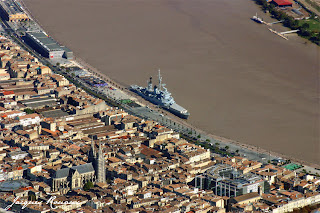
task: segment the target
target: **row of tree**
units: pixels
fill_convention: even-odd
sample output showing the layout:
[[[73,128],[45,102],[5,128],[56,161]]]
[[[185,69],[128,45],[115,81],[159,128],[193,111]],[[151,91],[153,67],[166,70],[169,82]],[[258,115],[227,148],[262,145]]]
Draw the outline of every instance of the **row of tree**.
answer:
[[[301,25],[297,19],[296,21],[293,17],[289,16],[284,12],[277,9],[274,4],[270,4],[265,0],[255,0],[257,4],[261,6],[264,11],[269,11],[272,16],[278,20],[284,20],[283,25],[293,30],[299,29],[300,31],[297,33],[301,36],[304,37],[317,44],[318,45],[320,45],[320,35],[319,31],[315,31],[311,30],[310,26],[307,22]],[[319,21],[315,19],[315,14],[311,12],[311,16],[310,19],[312,20]]]

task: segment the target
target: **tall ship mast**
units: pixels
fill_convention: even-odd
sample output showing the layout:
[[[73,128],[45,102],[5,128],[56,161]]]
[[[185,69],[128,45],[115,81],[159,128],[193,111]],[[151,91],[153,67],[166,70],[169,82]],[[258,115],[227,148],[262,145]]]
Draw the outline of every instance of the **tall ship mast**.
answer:
[[[148,101],[163,108],[177,116],[182,118],[187,119],[190,114],[186,109],[176,103],[170,93],[165,86],[167,85],[162,83],[162,79],[161,74],[159,68],[158,75],[158,85],[153,85],[152,81],[152,77],[150,77],[146,87],[141,87],[137,85],[131,85],[130,89]]]

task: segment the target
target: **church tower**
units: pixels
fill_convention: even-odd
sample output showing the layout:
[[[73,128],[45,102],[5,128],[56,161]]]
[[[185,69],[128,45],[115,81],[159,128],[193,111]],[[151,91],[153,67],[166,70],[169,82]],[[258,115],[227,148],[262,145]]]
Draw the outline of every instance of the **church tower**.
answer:
[[[88,157],[88,162],[91,162],[94,166],[94,162],[96,157],[95,148],[95,144],[92,138],[91,145],[91,149],[89,150]]]
[[[106,174],[105,161],[101,146],[101,144],[99,141],[99,146],[98,153],[96,152],[95,147],[96,146],[93,140],[91,142],[91,148],[88,154],[88,162],[91,163],[92,163],[95,173],[96,178],[95,181],[97,183],[106,183]]]
[[[91,144],[91,148],[88,154],[88,161],[90,164],[91,162],[94,168],[95,172],[96,179],[95,177],[95,182],[100,183],[106,183],[106,176],[105,161],[104,156],[101,145],[100,141],[99,144],[98,154],[95,149],[95,144],[93,140],[92,140]]]
[[[104,155],[102,151],[101,144],[99,141],[99,146],[98,155],[96,156],[95,165],[96,178],[96,182],[101,183],[106,183],[106,177],[105,160]]]

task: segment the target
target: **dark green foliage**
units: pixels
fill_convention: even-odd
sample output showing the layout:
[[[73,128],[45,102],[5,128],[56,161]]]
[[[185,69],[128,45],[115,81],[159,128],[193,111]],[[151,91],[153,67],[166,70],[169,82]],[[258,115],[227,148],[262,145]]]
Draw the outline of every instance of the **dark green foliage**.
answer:
[[[83,187],[83,188],[85,191],[89,191],[90,189],[94,187],[93,183],[90,181],[88,181]]]
[[[215,145],[212,145],[208,142],[207,141],[203,142],[199,141],[192,137],[187,135],[182,135],[182,139],[183,138],[190,142],[194,143],[194,144],[202,147],[206,149],[210,149],[211,151],[211,152],[219,154],[225,156],[227,155],[233,157],[234,155],[225,150],[220,150],[218,146],[219,145],[220,145],[219,143],[215,143]]]
[[[26,114],[31,114],[35,112],[35,111],[29,108],[25,108],[27,109],[24,109],[24,112],[28,113]]]
[[[300,25],[298,20],[294,20],[294,18],[279,10],[272,4],[267,3],[265,0],[255,0],[256,3],[261,6],[264,11],[269,11],[270,13],[275,19],[280,20],[284,20],[283,25],[293,30],[299,29],[300,31],[297,33],[301,36],[309,40],[318,45],[320,45],[320,35],[319,31],[313,31],[310,25],[307,23]],[[311,16],[309,20],[314,20],[318,21],[320,20],[316,20],[316,18],[315,14],[303,5],[299,3],[301,6],[311,14]]]
[[[111,184],[112,182],[112,180],[108,178],[106,180],[107,184]]]
[[[301,29],[309,29],[309,27],[310,27],[308,23],[304,23],[300,28]]]

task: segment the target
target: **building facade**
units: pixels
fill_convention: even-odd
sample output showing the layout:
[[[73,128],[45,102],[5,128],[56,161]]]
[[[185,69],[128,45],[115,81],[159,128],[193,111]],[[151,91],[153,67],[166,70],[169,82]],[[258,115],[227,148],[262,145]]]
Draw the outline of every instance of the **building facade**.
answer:
[[[51,185],[53,193],[54,192],[60,192],[60,194],[64,194],[68,192],[70,190],[81,188],[89,181],[94,182],[95,180],[95,171],[91,162],[86,164],[81,165],[77,166],[74,166],[70,168],[65,168],[58,170],[57,170],[52,179]]]
[[[18,5],[14,2],[10,0],[8,1],[0,1],[0,14],[6,21],[13,22],[27,21],[30,20],[26,13],[24,13]]]
[[[47,58],[54,59],[59,59],[63,57],[65,53],[65,50],[55,41],[44,33],[42,32],[27,32],[25,38],[27,43],[34,49],[43,56]]]

